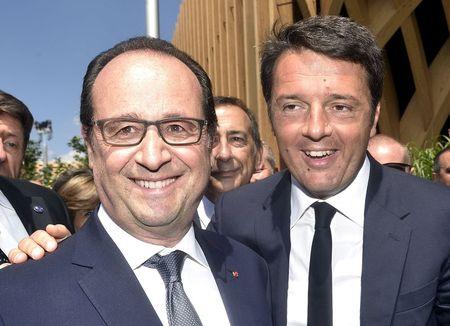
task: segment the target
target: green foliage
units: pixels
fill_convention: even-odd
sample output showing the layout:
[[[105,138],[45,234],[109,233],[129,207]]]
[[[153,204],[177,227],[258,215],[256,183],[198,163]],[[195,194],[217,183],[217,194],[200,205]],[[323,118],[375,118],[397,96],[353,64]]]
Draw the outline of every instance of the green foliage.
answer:
[[[441,136],[434,141],[426,143],[423,147],[419,147],[416,145],[411,143],[407,145],[411,157],[413,169],[413,173],[418,176],[431,180],[432,176],[434,160],[436,154],[446,147],[450,146],[450,138],[446,136]]]
[[[68,143],[68,147],[69,146],[75,151],[74,160],[79,163],[82,167],[88,167],[88,162],[87,149],[86,145],[81,137],[77,136],[73,136]]]
[[[37,169],[37,163],[42,153],[40,147],[39,142],[33,140],[29,140],[24,156],[24,160],[21,171],[21,178],[31,180],[35,180],[38,174]]]
[[[87,149],[82,138],[78,136],[73,136],[68,143],[75,153],[74,156],[74,162],[69,163],[63,162],[59,157],[52,161],[45,166],[40,166],[39,161],[42,154],[39,142],[31,140],[29,142],[24,157],[24,162],[21,173],[21,178],[36,181],[44,186],[51,187],[60,174],[68,170],[80,168],[88,166]]]

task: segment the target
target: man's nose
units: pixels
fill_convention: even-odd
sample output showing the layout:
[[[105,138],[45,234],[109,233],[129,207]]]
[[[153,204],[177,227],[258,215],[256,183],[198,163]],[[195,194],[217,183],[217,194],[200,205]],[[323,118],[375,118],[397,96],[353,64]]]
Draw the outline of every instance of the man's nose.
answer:
[[[317,141],[325,137],[330,135],[332,130],[328,117],[325,110],[320,104],[315,104],[311,106],[311,107],[308,115],[304,124],[302,128],[302,132],[304,136],[309,138],[312,140]]]
[[[222,138],[223,139],[219,139],[219,141],[215,148],[213,148],[213,154],[215,154],[216,159],[224,161],[230,160],[232,156],[232,153],[230,145],[227,140]]]
[[[139,145],[139,149],[135,157],[135,161],[152,171],[156,171],[163,165],[171,160],[172,156],[171,152],[170,147],[160,136],[156,127],[154,126],[149,126],[145,136]]]
[[[4,162],[5,161],[7,157],[3,142],[3,141],[0,140],[0,162]]]

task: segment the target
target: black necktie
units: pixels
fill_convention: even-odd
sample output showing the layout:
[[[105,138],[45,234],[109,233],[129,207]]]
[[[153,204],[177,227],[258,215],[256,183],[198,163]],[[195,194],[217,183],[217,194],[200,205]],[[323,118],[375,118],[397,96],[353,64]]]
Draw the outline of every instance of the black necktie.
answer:
[[[7,256],[0,248],[0,264],[7,263],[9,263],[9,261]]]
[[[315,230],[311,252],[309,274],[308,301],[308,326],[332,326],[333,322],[332,303],[332,271],[331,267],[332,253],[332,240],[330,226],[331,221],[336,211],[334,207],[324,202],[317,202],[312,205],[315,211]]]
[[[153,256],[144,263],[144,266],[157,269],[165,284],[166,290],[166,308],[168,320],[170,326],[179,326],[183,325],[190,326],[202,326],[201,321],[192,304],[184,291],[181,279],[181,271],[185,258],[186,254],[181,251],[177,250],[165,256],[161,256],[157,254]]]

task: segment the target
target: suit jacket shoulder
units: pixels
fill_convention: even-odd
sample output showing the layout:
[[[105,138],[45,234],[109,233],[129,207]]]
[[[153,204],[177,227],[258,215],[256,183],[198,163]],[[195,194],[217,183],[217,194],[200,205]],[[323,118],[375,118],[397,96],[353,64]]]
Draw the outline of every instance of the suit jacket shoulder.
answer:
[[[0,189],[11,203],[26,229],[29,234],[38,229],[44,229],[49,224],[62,224],[69,228],[73,232],[72,224],[69,217],[66,206],[61,198],[55,192],[50,189],[37,185],[25,180],[11,179],[0,177]]]
[[[41,260],[8,267],[0,272],[0,282],[6,286],[0,288],[0,325],[161,325],[158,317],[134,273],[113,241],[106,232],[95,214],[88,221],[82,229],[65,241],[55,253],[48,255]],[[270,314],[270,306],[267,301],[268,283],[267,268],[263,260],[249,249],[233,241],[206,231],[196,230],[196,236],[205,254],[223,299],[227,313],[234,325],[271,325]]]

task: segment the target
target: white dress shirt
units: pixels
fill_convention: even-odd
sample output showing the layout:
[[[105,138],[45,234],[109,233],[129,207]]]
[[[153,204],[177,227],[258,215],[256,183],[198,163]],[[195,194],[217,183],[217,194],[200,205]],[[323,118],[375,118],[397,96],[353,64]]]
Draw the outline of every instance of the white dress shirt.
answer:
[[[209,200],[206,196],[203,196],[201,201],[198,207],[197,212],[200,221],[200,225],[202,229],[206,229],[212,218],[214,214],[214,211],[215,207],[214,203]]]
[[[29,236],[26,230],[16,212],[9,201],[4,194],[0,190],[0,247],[3,252],[7,255],[11,249],[16,248],[20,240]]]
[[[228,317],[218,288],[205,256],[195,237],[193,226],[177,245],[172,248],[168,248],[144,242],[134,237],[126,232],[115,223],[108,215],[101,205],[98,214],[98,215],[100,221],[112,239],[116,244],[124,256],[144,290],[163,325],[168,325],[166,309],[166,292],[164,282],[156,269],[146,267],[142,265],[146,260],[156,254],[165,255],[176,250],[181,250],[187,254],[181,274],[182,281],[184,290],[194,307],[203,325],[229,325]]]
[[[337,212],[333,218],[330,226],[332,235],[332,277],[333,309],[333,324],[349,326],[360,325],[360,306],[364,213],[365,201],[370,169],[367,156],[362,167],[356,177],[348,187],[336,195],[324,201],[336,208]],[[287,312],[287,325],[292,326],[307,325],[308,289],[308,277],[311,248],[314,235],[315,215],[311,204],[320,200],[310,197],[303,192],[298,182],[292,176],[290,230],[291,248],[289,260],[289,274]]]

